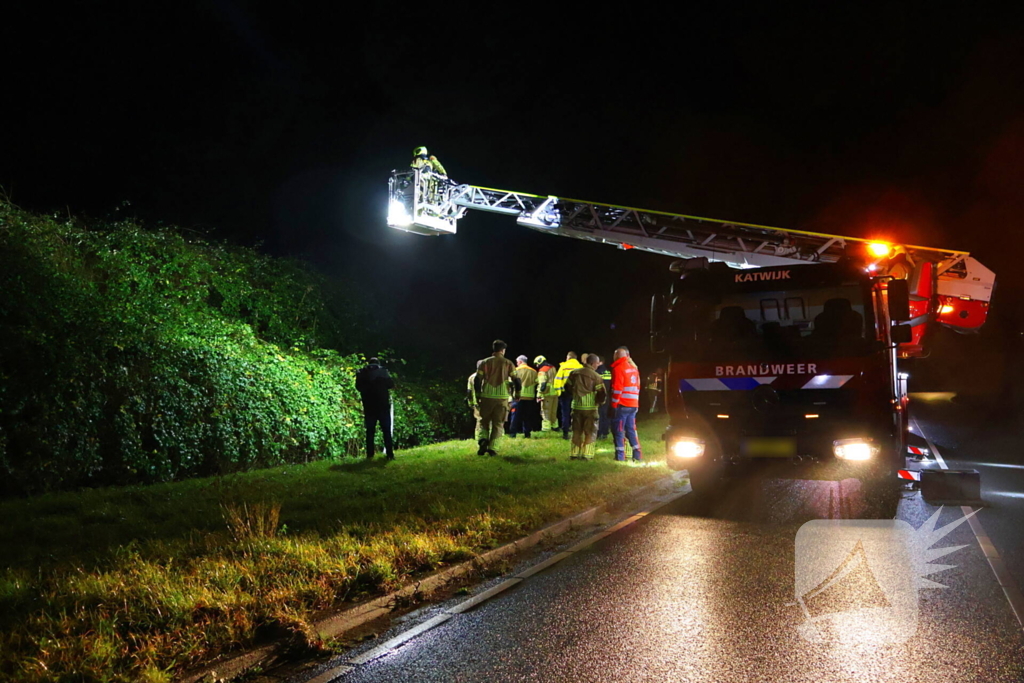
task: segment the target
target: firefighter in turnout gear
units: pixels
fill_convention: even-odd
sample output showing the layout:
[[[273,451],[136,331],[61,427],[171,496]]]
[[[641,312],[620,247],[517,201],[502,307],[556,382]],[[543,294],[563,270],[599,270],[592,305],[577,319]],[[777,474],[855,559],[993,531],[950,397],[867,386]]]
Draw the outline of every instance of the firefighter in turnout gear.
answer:
[[[601,376],[604,383],[606,394],[605,402],[598,408],[599,416],[598,439],[602,439],[606,438],[610,435],[611,425],[611,408],[610,404],[612,375],[610,367],[602,356],[597,371]]]
[[[429,155],[427,148],[423,145],[414,149],[413,154],[413,159],[410,165],[412,168],[421,170],[425,169],[429,171],[446,177],[447,173],[443,166],[439,161],[436,156]]]
[[[504,356],[507,345],[502,340],[495,340],[492,344],[493,354],[481,362],[474,381],[481,423],[481,432],[483,436],[478,441],[479,449],[477,455],[497,455],[494,449],[504,432],[504,425],[509,409],[509,399],[519,400],[519,379],[514,375],[515,365]]]
[[[441,196],[441,184],[447,181],[447,173],[443,166],[435,156],[429,154],[426,147],[421,146],[414,149],[411,167],[421,172],[421,196],[430,204],[439,204]]]
[[[587,366],[572,372],[566,383],[567,392],[571,397],[572,419],[572,435],[571,458],[590,460],[595,456],[598,425],[598,409],[606,398],[604,383],[600,375],[596,371],[601,359],[595,354],[590,354]]]
[[[540,407],[541,417],[541,429],[545,431],[557,429],[557,417],[556,413],[559,397],[554,387],[557,372],[555,367],[542,356],[537,356],[534,360],[538,374],[538,395],[537,400]]]
[[[635,420],[639,405],[640,379],[639,370],[630,357],[628,348],[623,346],[615,350],[615,361],[611,365],[612,375],[612,396],[611,405],[613,410],[612,423],[612,432],[614,441],[616,460],[625,461],[625,446],[624,441],[628,440],[632,449],[632,459],[639,462],[642,458],[641,449],[636,432]]]
[[[649,412],[653,414],[661,411],[663,388],[662,378],[664,373],[662,369],[658,368],[655,372],[649,374],[647,378],[647,384],[646,389],[648,394],[649,406]]]
[[[531,433],[538,427],[536,417],[540,411],[536,398],[538,372],[528,365],[528,356],[520,355],[516,360],[517,364],[515,375],[520,383],[520,397],[514,406],[510,431],[510,435],[513,439],[521,430],[526,438],[530,438]]]
[[[563,439],[568,440],[571,423],[571,412],[572,396],[564,389],[571,372],[584,367],[578,360],[575,352],[567,352],[566,362],[561,363],[555,378],[554,389],[559,398],[559,409]]]
[[[468,406],[472,410],[475,422],[475,438],[478,442],[486,436],[482,433],[482,425],[478,405],[478,400],[474,384],[478,372],[475,372],[469,376],[467,384],[467,392],[466,397]],[[478,359],[476,366],[478,371],[483,361]]]

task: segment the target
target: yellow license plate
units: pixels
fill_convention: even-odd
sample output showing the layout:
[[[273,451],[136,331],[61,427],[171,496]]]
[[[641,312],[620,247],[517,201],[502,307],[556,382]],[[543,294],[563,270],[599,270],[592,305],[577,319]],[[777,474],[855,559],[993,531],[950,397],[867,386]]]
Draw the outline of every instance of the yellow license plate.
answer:
[[[743,440],[742,449],[743,455],[750,457],[792,457],[796,455],[796,440],[789,438],[752,438]]]

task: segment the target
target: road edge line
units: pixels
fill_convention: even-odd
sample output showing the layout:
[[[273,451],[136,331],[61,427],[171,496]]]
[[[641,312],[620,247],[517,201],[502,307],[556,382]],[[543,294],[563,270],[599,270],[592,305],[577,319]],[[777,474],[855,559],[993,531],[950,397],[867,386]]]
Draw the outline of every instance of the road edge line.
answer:
[[[418,636],[446,622],[452,617],[473,609],[515,586],[601,540],[645,518],[659,509],[692,492],[690,487],[631,515],[608,528],[595,533],[568,549],[560,552],[508,578],[503,582],[444,611],[440,614],[417,625],[359,656],[344,661],[319,674],[314,680],[328,683],[349,673],[358,667],[381,657]],[[651,488],[656,485],[661,486],[670,481],[677,483],[685,477],[678,472],[640,490]],[[333,677],[327,676],[333,672]]]
[[[312,624],[312,630],[325,641],[391,613],[402,600],[419,595],[427,596],[456,579],[475,571],[483,570],[492,564],[530,548],[547,539],[558,537],[574,528],[589,523],[607,509],[608,503],[604,502],[549,524],[524,537],[490,550],[462,563],[410,583],[396,591],[373,599],[324,618]],[[176,679],[180,683],[199,683],[211,675],[220,680],[230,680],[243,674],[252,667],[272,665],[280,654],[283,641],[253,648],[193,670]],[[688,473],[677,471],[651,483],[623,493],[618,499],[626,500],[678,484],[680,480],[688,478]]]

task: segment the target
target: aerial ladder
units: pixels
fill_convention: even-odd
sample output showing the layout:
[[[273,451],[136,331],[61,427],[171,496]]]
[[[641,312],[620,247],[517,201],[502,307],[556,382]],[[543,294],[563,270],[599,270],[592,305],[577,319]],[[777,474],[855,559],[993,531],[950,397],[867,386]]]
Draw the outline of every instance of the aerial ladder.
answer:
[[[967,252],[912,245],[882,243],[875,240],[818,233],[584,201],[550,195],[544,196],[455,183],[447,178],[423,169],[393,170],[389,184],[388,226],[416,234],[436,236],[456,234],[458,222],[470,209],[512,216],[519,225],[541,232],[610,245],[626,250],[637,249],[680,259],[704,259],[738,268],[796,265],[817,262],[835,262],[858,250],[870,258],[867,266],[880,274],[910,280],[914,339],[900,348],[902,357],[922,356],[926,325],[933,321],[959,332],[976,332],[986,322],[996,275]]]

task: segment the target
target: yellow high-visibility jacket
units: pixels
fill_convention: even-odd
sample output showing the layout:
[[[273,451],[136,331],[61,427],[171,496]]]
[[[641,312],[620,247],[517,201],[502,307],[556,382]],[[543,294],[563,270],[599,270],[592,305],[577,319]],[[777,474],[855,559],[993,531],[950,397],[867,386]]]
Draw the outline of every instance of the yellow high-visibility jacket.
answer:
[[[580,369],[584,367],[577,359],[569,359],[560,364],[554,382],[555,394],[561,394],[569,375],[572,371]]]
[[[441,175],[447,176],[447,174],[445,169],[436,156],[431,155],[428,159],[423,159],[419,157],[415,157],[411,163],[410,166],[415,169],[421,169],[425,168]]]

